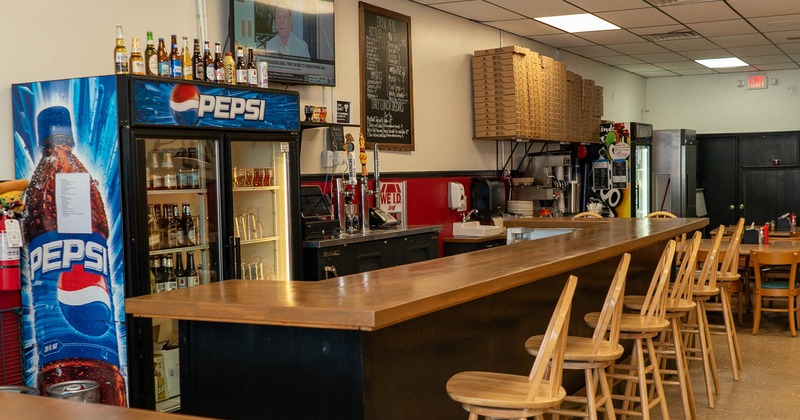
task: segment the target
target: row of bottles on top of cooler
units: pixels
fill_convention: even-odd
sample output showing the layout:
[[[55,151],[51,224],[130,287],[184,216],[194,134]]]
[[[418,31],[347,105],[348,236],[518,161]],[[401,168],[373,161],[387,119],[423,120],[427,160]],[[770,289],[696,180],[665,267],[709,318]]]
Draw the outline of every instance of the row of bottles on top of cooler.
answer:
[[[201,184],[197,154],[197,150],[194,146],[187,149],[181,148],[176,151],[174,157],[183,159],[180,167],[176,169],[173,160],[173,152],[165,150],[151,150],[146,168],[147,190],[199,189]]]
[[[195,217],[191,215],[191,208],[189,203],[184,202],[182,205],[182,214],[178,212],[178,204],[148,204],[148,228],[149,246],[151,251],[181,247],[185,247],[198,245]]]
[[[165,292],[179,288],[192,287],[200,284],[199,273],[195,265],[194,256],[194,252],[186,252],[186,266],[184,269],[182,254],[179,252],[174,254],[167,254],[150,257],[150,286],[151,294]]]
[[[240,45],[237,49],[237,56],[235,61],[231,52],[226,52],[223,57],[220,43],[216,41],[214,56],[210,50],[210,41],[204,41],[203,51],[201,54],[199,38],[194,39],[193,53],[189,49],[189,38],[182,36],[183,46],[179,52],[177,35],[171,35],[171,50],[168,54],[163,37],[158,39],[158,48],[156,49],[151,31],[147,31],[147,44],[143,55],[137,37],[132,37],[132,46],[130,56],[127,51],[121,25],[117,25],[116,46],[114,52],[116,74],[130,74],[169,77],[179,79],[254,86],[267,87],[266,67],[259,69],[256,65],[252,48],[248,48],[248,59],[244,58],[244,50]]]

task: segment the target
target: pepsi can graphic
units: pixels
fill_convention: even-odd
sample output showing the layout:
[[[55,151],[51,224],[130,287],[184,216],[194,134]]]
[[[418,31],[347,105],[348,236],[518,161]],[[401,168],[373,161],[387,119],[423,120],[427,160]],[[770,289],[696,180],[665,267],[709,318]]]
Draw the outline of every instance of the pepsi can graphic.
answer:
[[[63,106],[52,106],[39,111],[35,125],[41,153],[25,195],[24,237],[26,244],[26,276],[30,293],[25,301],[34,336],[35,385],[43,395],[53,385],[73,381],[97,381],[101,400],[105,404],[127,406],[126,383],[121,371],[120,337],[112,289],[112,268],[108,217],[98,181],[74,152],[75,141],[70,110]]]

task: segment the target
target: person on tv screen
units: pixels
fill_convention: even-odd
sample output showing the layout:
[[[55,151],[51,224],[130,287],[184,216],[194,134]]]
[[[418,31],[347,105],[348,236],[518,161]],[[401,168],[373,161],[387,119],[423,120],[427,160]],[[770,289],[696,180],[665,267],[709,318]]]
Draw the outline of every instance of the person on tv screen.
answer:
[[[307,43],[292,32],[292,10],[287,6],[285,2],[279,2],[276,6],[274,18],[275,19],[274,26],[278,33],[266,43],[266,50],[269,52],[275,52],[284,55],[296,56],[310,58],[310,55]]]

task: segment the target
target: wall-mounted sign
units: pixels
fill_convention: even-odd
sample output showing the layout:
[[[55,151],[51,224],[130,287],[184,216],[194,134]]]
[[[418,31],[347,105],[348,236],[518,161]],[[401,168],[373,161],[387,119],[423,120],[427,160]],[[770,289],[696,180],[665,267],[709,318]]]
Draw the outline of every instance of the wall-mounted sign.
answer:
[[[769,86],[769,82],[765,74],[752,74],[748,75],[747,82],[747,89],[765,89]]]

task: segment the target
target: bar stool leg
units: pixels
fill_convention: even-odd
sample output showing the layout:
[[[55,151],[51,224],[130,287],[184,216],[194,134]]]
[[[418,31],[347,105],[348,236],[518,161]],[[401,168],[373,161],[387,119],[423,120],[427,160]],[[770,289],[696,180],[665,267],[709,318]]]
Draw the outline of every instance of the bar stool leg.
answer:
[[[606,419],[616,419],[616,415],[614,407],[608,380],[604,368],[596,368],[602,393],[602,394],[605,399],[604,404],[606,411]]]
[[[649,402],[646,376],[647,372],[645,365],[643,351],[644,353],[642,339],[638,338],[636,340],[636,346],[640,354],[636,361],[637,365],[638,382],[640,397],[640,406],[643,420],[649,420]],[[658,360],[654,351],[651,338],[647,338],[648,352],[650,358],[649,362],[653,368],[653,377],[656,378],[656,374],[658,371]],[[663,395],[663,391],[662,389],[661,395]]]
[[[701,356],[703,363],[704,374],[709,408],[715,407],[713,394],[718,394],[719,394],[719,382],[715,358],[713,351],[710,332],[708,325],[706,309],[705,308],[705,300],[701,299],[696,302],[696,311],[698,334]],[[713,387],[713,393],[712,395],[712,385]]]
[[[652,337],[647,337],[645,340],[646,342],[651,364],[652,370],[653,381],[656,388],[657,398],[659,399],[659,403],[662,415],[662,419],[667,420],[670,418],[664,390],[658,365],[659,361],[653,344]],[[645,406],[644,412],[648,414],[645,418],[649,419],[649,404]],[[643,405],[644,403],[644,396],[643,398]]]
[[[673,317],[671,321],[673,341],[678,379],[682,400],[684,416],[691,419],[698,419],[697,414],[692,385],[689,376],[689,372],[685,355],[685,351],[683,347],[683,342],[680,331],[680,317]]]
[[[734,380],[739,381],[739,370],[742,366],[742,362],[735,327],[733,323],[733,317],[731,308],[730,297],[726,287],[722,287],[720,292],[723,316],[731,361],[731,367],[733,372]]]

